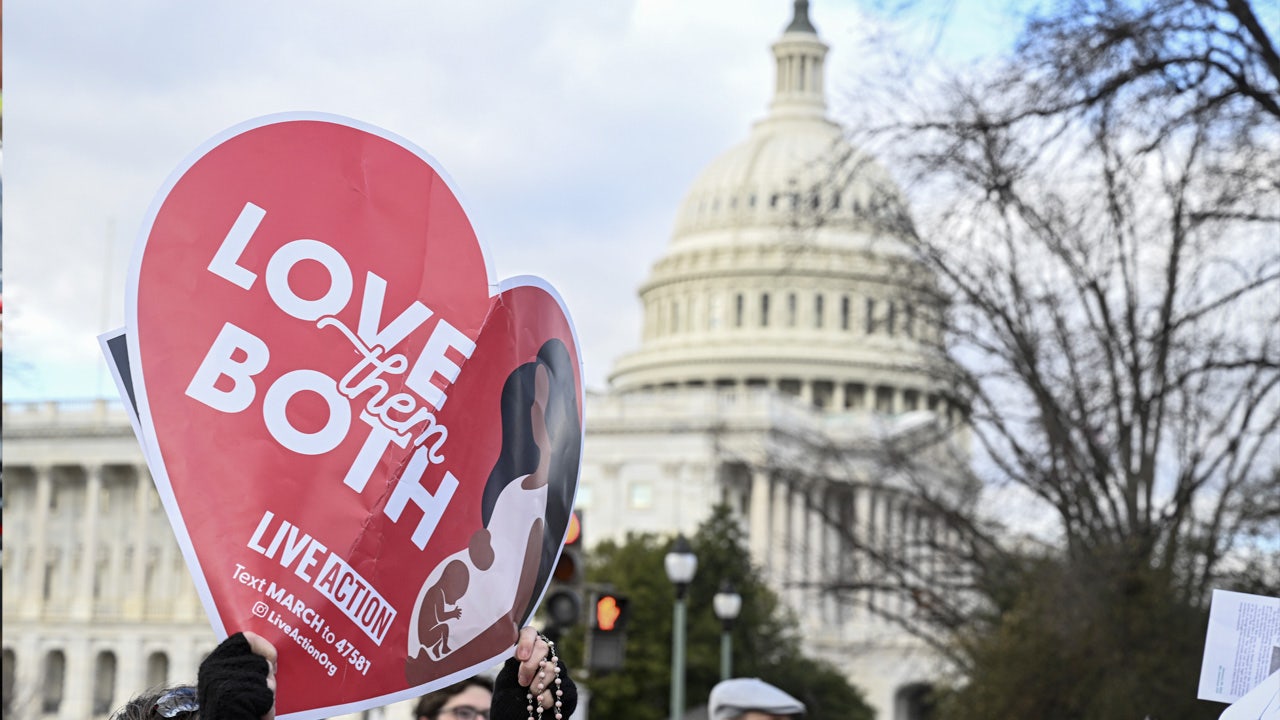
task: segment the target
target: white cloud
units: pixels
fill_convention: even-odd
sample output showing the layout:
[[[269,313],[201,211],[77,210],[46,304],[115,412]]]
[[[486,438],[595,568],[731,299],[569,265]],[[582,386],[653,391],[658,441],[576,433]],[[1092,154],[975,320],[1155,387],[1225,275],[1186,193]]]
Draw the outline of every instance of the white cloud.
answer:
[[[6,6],[5,218],[6,330],[10,361],[28,368],[22,375],[6,373],[7,397],[73,397],[86,391],[82,378],[98,374],[97,333],[123,323],[124,283],[133,241],[156,190],[187,155],[212,135],[249,118],[286,110],[313,110],[347,115],[402,135],[434,155],[455,180],[499,275],[538,274],[558,286],[576,319],[591,387],[601,387],[614,358],[638,344],[640,318],[635,289],[664,250],[679,200],[707,161],[745,137],[750,123],[763,114],[773,83],[770,47],[790,18],[791,4],[782,0],[640,0],[591,4],[561,0],[476,3],[412,0],[372,3],[322,1],[186,3],[140,0],[114,4],[12,0]],[[832,47],[830,85],[867,65],[846,42],[860,31],[858,12],[848,3],[814,3],[812,18]]]

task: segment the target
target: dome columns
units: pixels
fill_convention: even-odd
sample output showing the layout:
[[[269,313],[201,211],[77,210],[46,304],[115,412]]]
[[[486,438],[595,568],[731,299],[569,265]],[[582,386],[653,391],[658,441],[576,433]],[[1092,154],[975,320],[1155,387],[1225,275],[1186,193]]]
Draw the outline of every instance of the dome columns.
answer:
[[[820,40],[808,18],[808,2],[796,2],[794,20],[785,30],[780,40],[772,46],[776,61],[775,97],[770,107],[770,117],[800,116],[825,117],[824,64],[828,46]]]

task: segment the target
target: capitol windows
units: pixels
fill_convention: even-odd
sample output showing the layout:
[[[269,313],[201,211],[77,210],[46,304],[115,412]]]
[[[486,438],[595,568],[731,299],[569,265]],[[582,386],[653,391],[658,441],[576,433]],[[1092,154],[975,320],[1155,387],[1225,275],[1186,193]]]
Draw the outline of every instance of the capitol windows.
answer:
[[[881,413],[893,413],[893,395],[894,391],[892,387],[884,386],[878,386],[875,390],[875,411]]]
[[[866,334],[873,334],[875,327],[875,319],[876,301],[872,298],[866,298],[865,330]]]
[[[845,386],[845,409],[860,410],[865,407],[865,400],[866,386],[861,383],[847,383]]]
[[[798,308],[797,305],[797,297],[795,293],[789,293],[787,299],[787,323],[788,327],[795,327],[797,323]]]
[[[153,549],[149,554],[144,573],[143,588],[144,595],[148,598],[157,597],[159,592],[158,586],[156,582],[156,578],[158,559]]]
[[[741,328],[744,324],[745,308],[745,296],[741,293],[737,293],[735,300],[735,327]]]
[[[834,383],[831,381],[815,381],[812,386],[813,398],[813,403],[815,407],[822,409],[830,407],[834,396]]]
[[[708,315],[708,330],[719,330],[722,324],[723,302],[723,297],[719,295],[714,295],[710,301],[710,307]]]
[[[108,572],[108,565],[106,559],[100,558],[96,564],[92,582],[92,593],[95,600],[102,599],[104,590],[103,584]]]
[[[848,331],[851,326],[851,298],[847,295],[841,296],[840,319],[840,326],[842,331]]]
[[[887,306],[885,320],[886,331],[889,336],[893,336],[895,333],[896,309],[894,301],[888,301]]]
[[[101,651],[96,658],[93,692],[93,715],[106,715],[113,709],[114,701],[114,691],[116,683],[117,664],[115,654],[109,651]]]
[[[169,680],[169,660],[167,656],[164,652],[153,652],[148,656],[146,670],[146,675],[148,687],[160,687],[168,684]]]
[[[814,310],[814,327],[818,329],[822,329],[824,322],[824,297],[820,294],[815,295]]]
[[[919,409],[919,393],[915,390],[906,390],[903,394],[903,412],[910,412]]]
[[[639,510],[646,510],[652,508],[653,502],[653,489],[651,483],[647,482],[637,481],[630,484],[628,488],[628,504],[629,508]]]
[[[57,567],[56,550],[54,550],[54,557],[46,562],[43,570],[42,585],[42,597],[43,601],[48,602],[52,596],[54,579]]]
[[[41,695],[41,709],[44,714],[57,714],[62,704],[64,692],[66,659],[64,653],[60,650],[54,650],[45,655],[44,662]]]
[[[760,325],[763,327],[768,327],[769,321],[770,297],[767,292],[761,295],[760,312]]]
[[[933,717],[935,713],[933,699],[935,692],[934,686],[924,683],[914,683],[899,688],[895,694],[894,705],[896,716],[906,720],[918,720]]]

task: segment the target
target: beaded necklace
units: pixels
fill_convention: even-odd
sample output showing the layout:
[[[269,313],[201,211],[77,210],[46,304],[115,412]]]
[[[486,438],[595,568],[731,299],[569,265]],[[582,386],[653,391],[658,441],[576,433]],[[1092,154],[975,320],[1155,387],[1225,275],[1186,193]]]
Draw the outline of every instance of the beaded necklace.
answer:
[[[536,683],[538,692],[534,693],[534,683],[530,683],[530,688],[526,695],[527,701],[528,720],[543,720],[545,711],[539,698],[542,692],[548,689],[548,684],[546,680],[548,671],[553,673],[554,693],[554,702],[553,707],[555,720],[563,720],[562,709],[561,669],[555,651],[555,644],[544,636],[540,636],[548,646],[548,653],[546,657],[540,660]]]

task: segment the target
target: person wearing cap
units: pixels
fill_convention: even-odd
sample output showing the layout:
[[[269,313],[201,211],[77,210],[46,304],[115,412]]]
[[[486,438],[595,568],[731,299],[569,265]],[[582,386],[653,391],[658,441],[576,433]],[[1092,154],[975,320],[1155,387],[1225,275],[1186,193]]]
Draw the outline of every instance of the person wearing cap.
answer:
[[[802,702],[774,686],[757,678],[736,678],[719,682],[711,691],[708,706],[710,720],[797,720],[804,717],[807,708]]]

